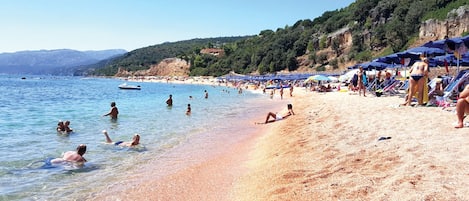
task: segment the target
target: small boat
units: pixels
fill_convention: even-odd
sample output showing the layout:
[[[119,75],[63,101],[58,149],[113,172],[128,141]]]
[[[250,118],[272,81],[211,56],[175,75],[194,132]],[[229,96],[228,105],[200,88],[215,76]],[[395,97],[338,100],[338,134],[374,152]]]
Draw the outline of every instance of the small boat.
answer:
[[[136,85],[129,85],[126,83],[124,83],[118,86],[120,89],[135,90],[141,90],[141,86],[140,85],[134,86]]]

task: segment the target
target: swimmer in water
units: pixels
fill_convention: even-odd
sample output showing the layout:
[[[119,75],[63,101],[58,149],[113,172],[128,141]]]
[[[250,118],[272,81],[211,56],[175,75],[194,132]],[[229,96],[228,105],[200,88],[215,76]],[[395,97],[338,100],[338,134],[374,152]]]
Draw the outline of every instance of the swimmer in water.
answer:
[[[106,143],[112,143],[117,146],[131,147],[141,144],[139,143],[140,139],[140,135],[139,134],[135,134],[132,139],[131,141],[121,141],[113,142],[109,136],[106,130],[104,130],[101,132],[105,135],[106,141]]]
[[[66,162],[80,163],[82,164],[88,161],[82,156],[86,153],[86,150],[87,148],[85,144],[80,144],[76,149],[76,151],[68,151],[64,153],[63,152],[62,158],[51,159],[51,163],[54,164]]]

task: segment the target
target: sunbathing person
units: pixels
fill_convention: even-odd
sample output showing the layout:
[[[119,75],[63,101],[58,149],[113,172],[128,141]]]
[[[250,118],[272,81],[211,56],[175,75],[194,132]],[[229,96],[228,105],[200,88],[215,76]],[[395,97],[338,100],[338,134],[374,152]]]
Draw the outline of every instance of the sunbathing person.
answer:
[[[469,114],[469,85],[466,85],[463,91],[459,94],[459,98],[456,105],[456,110],[458,121],[457,126],[456,124],[455,128],[463,128],[464,126],[464,122],[465,114]]]
[[[131,141],[121,141],[113,142],[109,136],[106,130],[104,130],[101,132],[105,135],[106,139],[107,144],[108,143],[112,143],[117,146],[131,147],[141,144],[139,143],[140,139],[140,135],[139,134],[135,134],[132,139]]]
[[[293,109],[292,108],[292,104],[288,104],[287,107],[288,110],[286,114],[282,115],[279,115],[275,113],[271,112],[268,113],[265,122],[265,124],[273,122],[284,119],[292,115],[294,115]],[[270,118],[271,116],[273,119],[274,120],[269,120]]]

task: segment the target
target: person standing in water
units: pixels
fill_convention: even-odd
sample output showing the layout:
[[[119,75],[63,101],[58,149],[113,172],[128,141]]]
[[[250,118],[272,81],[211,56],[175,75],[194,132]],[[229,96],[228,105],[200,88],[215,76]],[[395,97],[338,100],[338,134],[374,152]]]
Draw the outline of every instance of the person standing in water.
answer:
[[[173,103],[172,95],[170,94],[168,99],[166,101],[167,106],[170,107],[174,104]]]
[[[191,105],[189,104],[188,103],[187,108],[186,115],[190,115],[191,113]]]
[[[111,119],[117,119],[119,113],[118,111],[118,107],[117,109],[116,104],[115,102],[111,102],[111,108],[110,112],[102,116],[111,116]]]
[[[104,115],[105,116],[111,116],[111,119],[117,119],[117,115],[119,114],[119,111],[116,106],[116,102],[111,102],[111,111],[108,111],[110,112]]]

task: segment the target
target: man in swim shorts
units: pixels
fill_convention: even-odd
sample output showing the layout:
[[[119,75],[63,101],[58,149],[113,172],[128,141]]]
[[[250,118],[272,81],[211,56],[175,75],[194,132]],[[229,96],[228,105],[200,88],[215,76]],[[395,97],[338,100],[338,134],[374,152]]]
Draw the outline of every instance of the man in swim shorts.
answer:
[[[104,115],[105,116],[111,116],[111,120],[112,119],[116,120],[118,116],[118,107],[117,109],[116,104],[115,102],[111,102],[111,108],[110,112]]]

